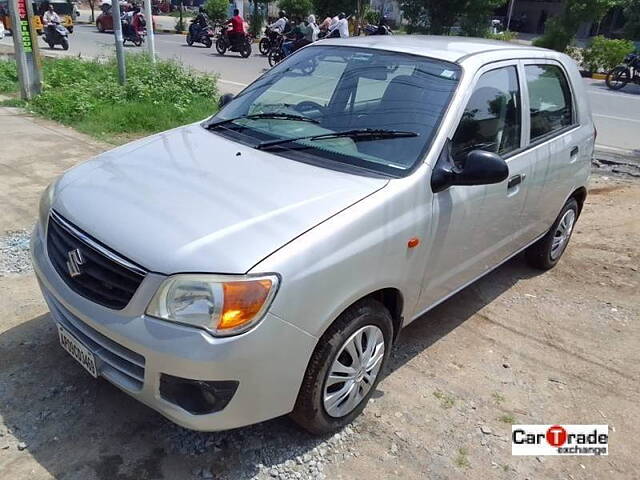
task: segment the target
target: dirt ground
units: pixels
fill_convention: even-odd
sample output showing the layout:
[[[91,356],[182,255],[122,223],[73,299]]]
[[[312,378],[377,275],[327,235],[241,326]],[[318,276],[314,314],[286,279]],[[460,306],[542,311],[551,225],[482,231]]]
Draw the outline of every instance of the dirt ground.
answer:
[[[389,371],[362,417],[338,435],[319,439],[307,435],[285,418],[229,432],[197,433],[180,429],[102,380],[95,381],[59,347],[55,330],[31,272],[0,276],[0,433],[0,478],[21,480],[45,478],[119,480],[209,478],[450,479],[640,479],[640,460],[637,453],[640,419],[640,181],[624,177],[594,175],[587,203],[565,256],[555,269],[542,274],[529,268],[519,256],[407,327],[394,351]],[[609,424],[611,455],[604,457],[512,457],[510,447],[510,424]],[[15,229],[30,229],[37,214],[37,194],[51,178],[72,163],[95,154],[95,142],[82,149],[75,143],[66,161],[40,168],[35,162],[20,164],[0,158],[1,197],[0,236]]]

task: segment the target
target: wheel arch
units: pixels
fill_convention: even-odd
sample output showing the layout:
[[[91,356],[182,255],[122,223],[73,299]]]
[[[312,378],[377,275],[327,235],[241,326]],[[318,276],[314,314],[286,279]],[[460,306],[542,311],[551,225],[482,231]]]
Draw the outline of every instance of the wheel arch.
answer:
[[[583,186],[574,190],[568,198],[568,199],[575,198],[578,204],[578,216],[579,216],[583,208],[583,206],[586,200],[587,194],[587,189]]]

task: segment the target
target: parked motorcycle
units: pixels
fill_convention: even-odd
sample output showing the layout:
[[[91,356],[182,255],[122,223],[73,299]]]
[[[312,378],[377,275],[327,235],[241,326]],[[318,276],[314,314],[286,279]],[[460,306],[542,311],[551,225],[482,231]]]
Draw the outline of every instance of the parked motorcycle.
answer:
[[[64,51],[69,49],[69,39],[68,41],[69,31],[65,27],[58,22],[53,22],[48,24],[44,30],[44,41],[48,44],[49,48],[54,49],[56,45],[61,45]]]
[[[635,83],[640,85],[640,54],[630,54],[625,57],[623,64],[615,67],[607,74],[606,81],[606,85],[613,90],[620,90],[629,83]]]
[[[251,54],[252,50],[251,43],[251,37],[245,34],[241,38],[237,38],[232,42],[229,37],[227,30],[223,29],[216,40],[216,50],[220,55],[224,55],[226,51],[237,52],[244,58],[248,58]]]

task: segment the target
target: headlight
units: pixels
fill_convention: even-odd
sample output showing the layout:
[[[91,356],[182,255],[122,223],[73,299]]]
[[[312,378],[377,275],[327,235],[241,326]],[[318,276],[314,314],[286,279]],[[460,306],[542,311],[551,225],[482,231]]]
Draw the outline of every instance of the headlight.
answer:
[[[170,321],[202,328],[217,336],[226,336],[241,333],[249,329],[260,321],[266,312],[277,290],[279,278],[275,275],[244,276],[193,274],[178,274],[165,280],[152,299],[146,311],[147,315]]]
[[[44,231],[52,204],[55,188],[56,180],[47,186],[47,188],[43,192],[40,198],[39,205],[39,217],[38,219],[40,226]]]

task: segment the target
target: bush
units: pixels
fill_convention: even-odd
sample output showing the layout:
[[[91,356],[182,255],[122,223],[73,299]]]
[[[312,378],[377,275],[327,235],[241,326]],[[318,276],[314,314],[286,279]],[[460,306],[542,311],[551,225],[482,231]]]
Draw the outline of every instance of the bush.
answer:
[[[0,93],[7,93],[16,91],[18,88],[18,82],[16,65],[15,61],[11,60],[0,60]]]
[[[365,19],[367,23],[374,25],[378,24],[380,20],[380,12],[369,8],[370,9],[367,9],[364,15],[364,19]]]
[[[593,72],[607,72],[620,63],[621,63],[626,55],[633,52],[635,48],[634,43],[628,40],[624,40],[608,39],[602,36],[598,36],[593,39],[591,44],[583,53],[583,64],[586,70]]]
[[[483,38],[506,41],[508,42],[517,39],[518,33],[513,31],[507,30],[502,32],[496,33],[491,32],[491,30],[487,30]]]
[[[215,77],[194,72],[173,61],[158,60],[154,65],[145,54],[127,55],[127,83],[123,87],[117,83],[117,64],[114,58],[106,62],[83,60],[76,58],[46,59],[43,63],[44,82],[42,94],[36,97],[29,103],[28,108],[43,116],[77,128],[87,133],[100,137],[124,133],[131,137],[160,131],[204,118],[216,111],[217,82]]]
[[[574,33],[568,30],[562,23],[559,17],[553,17],[546,22],[545,27],[545,32],[542,37],[537,39],[532,43],[535,46],[552,49],[563,53],[573,39]]]
[[[207,14],[211,21],[216,22],[222,22],[227,20],[229,3],[228,0],[207,0],[204,5],[205,10]]]

